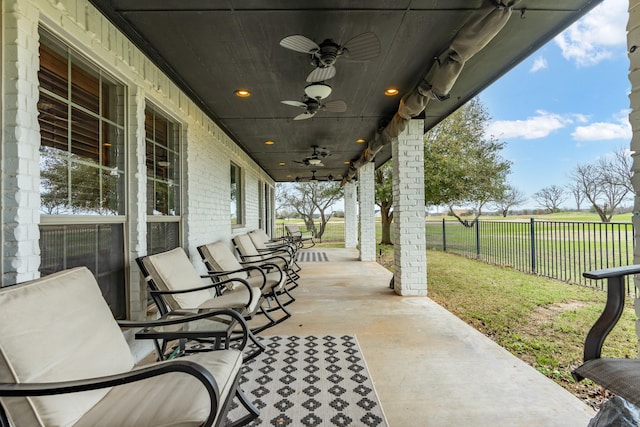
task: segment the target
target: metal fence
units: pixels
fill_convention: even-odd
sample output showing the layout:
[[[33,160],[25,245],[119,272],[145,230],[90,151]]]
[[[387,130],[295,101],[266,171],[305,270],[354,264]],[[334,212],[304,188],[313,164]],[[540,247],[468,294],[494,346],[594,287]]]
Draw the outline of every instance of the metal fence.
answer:
[[[603,289],[607,284],[603,281],[596,281],[584,278],[581,274],[587,271],[633,264],[634,232],[632,223],[614,223],[551,221],[531,220],[525,221],[508,221],[478,220],[470,227],[466,227],[457,221],[448,220],[434,221],[426,221],[426,236],[427,248],[446,251],[478,259],[484,262],[510,267],[525,272],[577,284]],[[344,242],[344,222],[328,222],[321,242]],[[638,295],[631,277],[627,277],[626,287],[627,293]],[[286,234],[284,223],[277,226],[277,234],[281,236]],[[307,230],[303,222],[297,223],[301,230]],[[378,240],[380,235],[380,222],[376,225]]]
[[[540,221],[532,218],[528,221],[504,221],[478,220],[474,222],[472,227],[466,227],[457,221],[426,221],[427,247],[460,254],[494,264],[508,266],[524,272],[530,273],[578,284],[602,288],[606,282],[587,279],[582,276],[582,272],[606,268],[633,264],[634,232],[632,223],[609,223],[554,221]],[[636,292],[632,279],[627,277],[627,293],[631,294]]]

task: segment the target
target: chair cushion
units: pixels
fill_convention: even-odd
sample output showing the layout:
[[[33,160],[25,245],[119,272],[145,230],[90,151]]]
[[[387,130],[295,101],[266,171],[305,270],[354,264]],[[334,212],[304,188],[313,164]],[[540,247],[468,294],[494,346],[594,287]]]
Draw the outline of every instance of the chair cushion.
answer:
[[[262,287],[262,293],[265,294],[272,292],[280,291],[284,287],[286,280],[286,276],[282,275],[278,272],[271,272],[266,274],[266,284],[263,288],[264,280],[262,275],[257,274],[246,279],[249,284],[253,287]]]
[[[112,388],[107,395],[82,418],[74,427],[113,426],[113,427],[200,426],[210,411],[210,403],[208,394],[200,382],[192,376],[181,373],[170,373],[129,384]],[[236,350],[224,350],[193,354],[186,358],[203,366],[211,372],[217,384],[220,397],[219,408],[233,390],[234,381],[240,370],[242,363],[242,353]],[[168,361],[163,363],[173,363]]]
[[[227,244],[222,241],[219,241],[207,244],[200,247],[201,252],[207,262],[217,271],[235,271],[243,268]],[[240,272],[226,275],[225,278],[234,278],[247,279],[248,273],[246,272]],[[235,288],[243,285],[237,284],[230,284],[229,288]]]
[[[0,289],[0,310],[2,317],[0,324],[0,382],[54,382],[89,378],[129,371],[134,366],[134,361],[123,335],[101,293],[93,274],[84,266],[52,274],[23,284]],[[69,395],[25,398],[8,398],[2,399],[15,423],[20,426],[61,425],[71,425],[108,393],[109,388]]]
[[[182,248],[179,247],[172,250],[148,256],[142,259],[144,264],[160,290],[181,290],[194,288],[206,285]],[[213,297],[213,293],[206,290],[202,290],[181,294],[165,295],[166,299],[173,308],[196,308]]]
[[[246,310],[246,314],[254,313],[258,307],[262,294],[261,289],[252,287],[251,290],[251,294],[249,297],[249,290],[244,285],[240,284],[236,289],[225,291],[221,296],[217,296],[206,301],[196,308],[205,309],[227,308],[240,309],[245,308],[249,300],[249,305]]]
[[[583,377],[593,381],[630,402],[640,406],[640,359],[604,358],[589,360],[573,371]]]
[[[234,237],[233,240],[241,255],[246,256],[252,256],[250,257],[258,256],[263,257],[256,248],[248,234],[241,234]],[[256,260],[261,258],[256,257],[255,258],[251,258],[251,260]]]

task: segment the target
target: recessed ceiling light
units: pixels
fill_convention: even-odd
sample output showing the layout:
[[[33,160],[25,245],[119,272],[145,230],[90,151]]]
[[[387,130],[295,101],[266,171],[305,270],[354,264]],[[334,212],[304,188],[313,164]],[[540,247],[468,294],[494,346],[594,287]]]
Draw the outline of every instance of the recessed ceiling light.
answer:
[[[365,139],[361,138],[358,139],[357,138],[355,142],[360,143],[364,143],[365,141]]]
[[[239,89],[235,91],[236,96],[241,97],[249,97],[251,94],[248,90],[244,89]]]
[[[389,88],[384,91],[385,95],[390,96],[394,96],[398,94],[399,92],[399,90],[395,88]]]
[[[285,166],[286,163],[284,162],[279,162],[279,166]]]
[[[345,161],[344,163],[345,165],[349,165],[352,163],[349,161]]]
[[[264,142],[266,143],[264,144],[269,145],[274,145],[275,143],[274,141],[270,140]]]

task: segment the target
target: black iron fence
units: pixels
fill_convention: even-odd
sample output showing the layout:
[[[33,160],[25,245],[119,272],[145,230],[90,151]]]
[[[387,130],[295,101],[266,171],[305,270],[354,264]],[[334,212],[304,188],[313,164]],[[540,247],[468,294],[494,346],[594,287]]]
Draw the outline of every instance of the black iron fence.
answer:
[[[552,278],[572,283],[601,288],[606,286],[604,281],[595,281],[583,278],[582,273],[587,271],[633,264],[634,232],[632,223],[614,223],[551,221],[531,219],[527,221],[507,221],[479,220],[473,223],[473,227],[466,227],[457,221],[450,220],[426,221],[426,236],[427,248],[451,252],[478,259],[484,262],[511,267],[520,271]],[[331,221],[327,225],[321,242],[344,242],[344,223]],[[637,295],[632,278],[627,277],[627,293]],[[278,224],[277,231],[278,237],[286,234],[284,224]],[[307,230],[304,222],[297,222],[301,230]],[[376,228],[378,241],[380,237],[380,222]]]
[[[582,285],[602,287],[606,283],[583,278],[582,273],[591,270],[628,265],[633,264],[634,232],[632,223],[609,223],[554,221],[541,221],[532,218],[528,221],[506,221],[478,220],[474,222],[472,227],[467,227],[456,221],[426,221],[427,247],[460,254],[494,264],[507,266],[526,272]],[[636,292],[632,279],[627,279],[627,293],[631,294]]]

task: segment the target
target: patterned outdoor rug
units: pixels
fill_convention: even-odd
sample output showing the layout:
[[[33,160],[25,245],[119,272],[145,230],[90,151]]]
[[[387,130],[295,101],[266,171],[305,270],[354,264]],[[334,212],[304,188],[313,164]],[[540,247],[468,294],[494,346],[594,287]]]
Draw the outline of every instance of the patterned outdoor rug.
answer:
[[[302,262],[324,262],[328,261],[328,256],[327,258],[326,252],[312,251],[302,251],[298,253],[297,261]]]
[[[245,393],[261,412],[261,416],[249,426],[381,426],[387,426],[385,418],[355,336],[344,335],[340,336],[266,336],[258,337],[268,347],[260,356],[244,365],[240,385]],[[228,418],[237,419],[247,412],[234,401]]]

